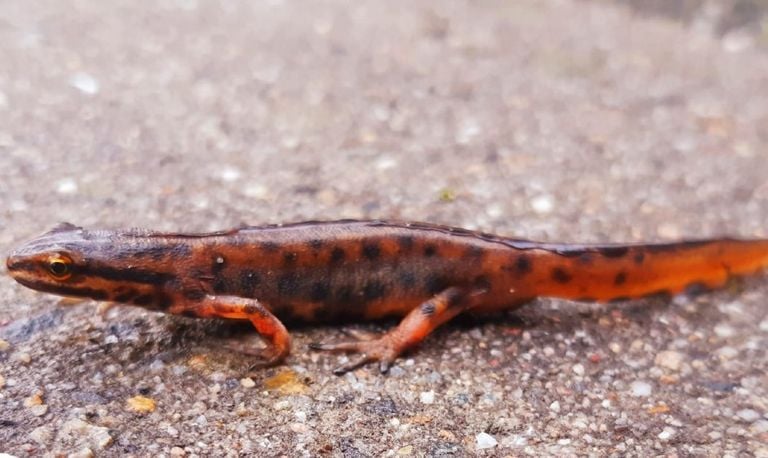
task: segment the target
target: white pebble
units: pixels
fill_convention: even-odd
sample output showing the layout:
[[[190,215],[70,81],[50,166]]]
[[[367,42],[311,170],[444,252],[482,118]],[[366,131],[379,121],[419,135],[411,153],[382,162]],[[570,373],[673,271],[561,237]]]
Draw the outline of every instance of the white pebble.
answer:
[[[559,401],[555,401],[549,405],[549,409],[554,412],[560,412],[560,408],[561,409]]]
[[[655,358],[655,364],[660,367],[666,368],[674,371],[678,371],[680,369],[681,365],[685,358],[685,355],[682,353],[674,351],[662,351],[657,354]]]
[[[245,377],[247,378],[242,378],[240,381],[241,386],[245,388],[252,388],[256,385],[253,379],[249,377]]]
[[[487,449],[496,447],[498,444],[497,440],[492,436],[484,432],[477,434],[476,439],[476,445],[477,449]]]
[[[97,80],[92,76],[86,73],[75,73],[70,79],[70,84],[75,88],[88,95],[94,95],[99,92],[99,84]]]
[[[218,175],[222,181],[229,182],[233,182],[238,180],[242,176],[241,172],[237,168],[231,167],[225,167],[220,170]]]
[[[721,359],[725,360],[729,360],[734,358],[738,356],[739,354],[738,350],[733,347],[727,346],[719,349],[715,352]]]
[[[551,212],[554,208],[554,202],[551,196],[547,195],[543,195],[535,197],[531,201],[531,206],[533,210],[537,213],[542,214],[547,214]]]
[[[666,427],[657,437],[661,440],[663,441],[667,441],[671,439],[675,435],[676,431],[675,429],[670,427]]]
[[[56,191],[61,194],[72,194],[78,191],[78,186],[75,180],[71,178],[65,178],[60,180],[56,184]]]
[[[717,336],[721,338],[728,338],[734,336],[736,332],[733,327],[727,324],[722,323],[714,326],[714,331]]]
[[[768,319],[764,319],[766,320],[761,321],[759,325],[759,329],[764,332],[768,332]]]
[[[649,397],[652,393],[652,385],[647,382],[643,381],[635,381],[630,384],[631,391],[631,395],[637,397]]]
[[[105,344],[114,344],[118,342],[118,337],[112,334],[106,336],[104,340]]]
[[[585,369],[583,365],[581,364],[575,364],[572,368],[572,370],[576,375],[583,376],[585,372]]]
[[[428,391],[426,392],[421,392],[420,395],[420,401],[424,404],[433,404],[435,400],[435,395],[434,391]]]
[[[761,414],[752,409],[742,409],[735,414],[742,420],[746,422],[752,423],[761,418]]]

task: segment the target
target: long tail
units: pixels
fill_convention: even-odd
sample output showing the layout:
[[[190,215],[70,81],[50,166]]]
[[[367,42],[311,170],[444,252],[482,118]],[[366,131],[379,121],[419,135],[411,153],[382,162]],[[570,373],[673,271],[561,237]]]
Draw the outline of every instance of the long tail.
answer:
[[[661,244],[625,245],[550,245],[544,244],[526,247],[532,268],[529,276],[524,282],[530,290],[531,296],[551,296],[577,300],[602,301],[629,299],[661,294],[675,294],[692,287],[715,288],[724,285],[730,277],[751,274],[768,266],[768,240],[746,240],[720,239]]]

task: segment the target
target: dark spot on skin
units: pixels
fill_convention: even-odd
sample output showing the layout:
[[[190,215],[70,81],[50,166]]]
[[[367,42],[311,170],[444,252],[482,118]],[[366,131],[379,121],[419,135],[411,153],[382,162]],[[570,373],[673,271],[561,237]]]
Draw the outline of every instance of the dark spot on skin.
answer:
[[[295,273],[286,273],[279,276],[277,285],[279,294],[286,296],[295,296],[299,294],[299,290],[301,285],[301,278]]]
[[[149,294],[142,294],[138,296],[132,301],[135,305],[142,306],[147,306],[153,303],[154,299],[153,295]]]
[[[554,267],[551,272],[551,277],[555,282],[563,284],[570,282],[572,278],[571,274],[564,269],[560,267]]]
[[[627,276],[626,272],[622,271],[618,273],[617,273],[614,279],[614,285],[618,286],[623,284],[626,282]]]
[[[639,265],[643,264],[643,263],[645,259],[645,254],[641,252],[639,252],[634,255],[633,259],[636,264]]]
[[[398,282],[400,286],[404,289],[411,289],[415,286],[416,282],[416,278],[413,272],[409,271],[403,271],[398,274]]]
[[[425,316],[429,316],[433,315],[436,309],[434,302],[430,300],[430,301],[426,302],[421,305],[421,311]]]
[[[312,301],[319,302],[325,301],[329,296],[330,291],[330,287],[328,283],[323,281],[318,281],[320,282],[315,282],[312,286],[310,294],[310,298]]]
[[[445,290],[448,286],[448,279],[441,275],[431,274],[426,278],[425,285],[426,292],[431,295],[435,295]]]
[[[138,291],[134,289],[130,288],[124,288],[118,291],[117,292],[113,299],[115,302],[126,303],[130,302],[130,300],[138,295]]]
[[[227,294],[229,290],[230,290],[228,286],[228,282],[226,278],[219,276],[214,282],[212,286],[213,289],[216,294]]]
[[[406,235],[398,237],[397,241],[401,251],[403,252],[407,252],[411,251],[414,245],[414,240],[413,236]]]
[[[620,296],[612,298],[607,302],[612,303],[625,302],[631,300],[631,298],[627,296]]]
[[[247,297],[253,297],[256,289],[261,282],[261,278],[258,273],[252,270],[245,270],[240,273],[240,287],[244,296]]]
[[[285,252],[283,256],[283,260],[285,265],[287,266],[291,266],[295,264],[297,262],[298,258],[298,254],[295,252]]]
[[[243,308],[243,312],[248,315],[252,315],[261,314],[261,311],[259,307],[255,305],[251,304],[246,304]]]
[[[609,258],[619,258],[624,256],[629,252],[629,248],[625,246],[607,246],[603,247],[600,247],[597,249],[604,257]]]
[[[198,316],[194,311],[190,310],[184,310],[179,314],[182,316],[190,318],[198,318]]]
[[[437,253],[437,247],[433,244],[427,244],[424,248],[423,252],[425,257],[432,257],[436,255]]]
[[[584,252],[582,252],[578,257],[578,262],[583,265],[588,265],[592,263],[594,258],[592,253]]]
[[[343,304],[346,304],[352,301],[353,295],[353,288],[349,285],[346,285],[338,287],[333,294],[337,301]]]
[[[308,242],[309,247],[315,250],[318,250],[322,248],[324,244],[323,240],[317,239],[313,239]]]
[[[691,296],[697,296],[706,293],[711,289],[703,283],[699,282],[692,282],[685,287],[685,294]]]
[[[479,289],[484,291],[488,291],[490,290],[492,285],[490,280],[487,276],[483,275],[479,275],[481,276],[477,276],[474,280],[474,285]]]
[[[158,295],[156,307],[161,310],[166,310],[173,305],[173,300],[171,296],[164,293]]]
[[[475,259],[480,258],[484,255],[485,251],[481,248],[477,246],[469,246],[466,250],[463,257],[468,258]]]
[[[206,297],[206,292],[202,290],[198,289],[190,289],[185,291],[184,290],[183,295],[186,299],[194,301],[198,301],[201,300]]]
[[[531,261],[527,255],[521,255],[516,258],[515,264],[515,270],[519,276],[524,276],[532,271],[532,266]]]
[[[375,281],[371,281],[366,284],[363,291],[363,296],[366,301],[373,301],[381,298],[385,296],[387,291],[387,286],[381,282]]]
[[[669,300],[672,296],[672,294],[667,290],[658,290],[643,296],[644,299],[653,300]]]
[[[377,243],[373,242],[364,242],[362,248],[362,253],[364,257],[370,260],[374,260],[378,259],[381,253],[380,247]]]
[[[345,259],[346,258],[346,254],[343,248],[339,247],[334,247],[332,251],[331,252],[330,262],[333,264],[338,264],[342,263]]]
[[[450,308],[454,308],[462,306],[464,302],[465,297],[461,294],[456,291],[449,292],[447,299],[447,306]]]
[[[262,250],[268,253],[273,253],[279,250],[279,246],[277,243],[270,241],[265,241],[260,244]]]

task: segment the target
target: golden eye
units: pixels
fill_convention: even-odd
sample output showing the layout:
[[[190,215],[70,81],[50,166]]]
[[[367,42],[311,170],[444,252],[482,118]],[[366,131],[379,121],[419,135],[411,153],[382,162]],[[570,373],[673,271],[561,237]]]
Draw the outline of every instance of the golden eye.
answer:
[[[50,274],[55,278],[59,280],[62,280],[67,278],[71,275],[71,271],[70,267],[71,261],[68,259],[60,257],[55,257],[49,260],[48,269]]]

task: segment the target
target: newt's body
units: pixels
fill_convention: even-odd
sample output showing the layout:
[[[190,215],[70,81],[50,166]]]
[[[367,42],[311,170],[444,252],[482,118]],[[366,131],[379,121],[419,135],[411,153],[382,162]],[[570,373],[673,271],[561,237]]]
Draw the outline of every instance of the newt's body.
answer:
[[[768,240],[743,241],[727,239],[648,245],[559,245],[530,242],[435,225],[373,221],[342,221],[245,228],[209,234],[165,234],[139,230],[119,231],[89,231],[66,223],[20,247],[7,258],[8,270],[17,281],[33,289],[58,294],[125,303],[180,315],[250,320],[269,345],[260,354],[264,363],[280,362],[290,351],[290,338],[281,320],[296,319],[311,322],[330,322],[377,319],[388,316],[405,316],[401,324],[377,340],[314,345],[316,349],[358,352],[361,356],[338,370],[343,371],[372,360],[379,360],[384,371],[402,352],[420,342],[439,325],[464,311],[489,312],[512,308],[539,296],[594,301],[609,301],[680,292],[691,285],[714,287],[722,285],[730,276],[748,274],[768,265]]]

